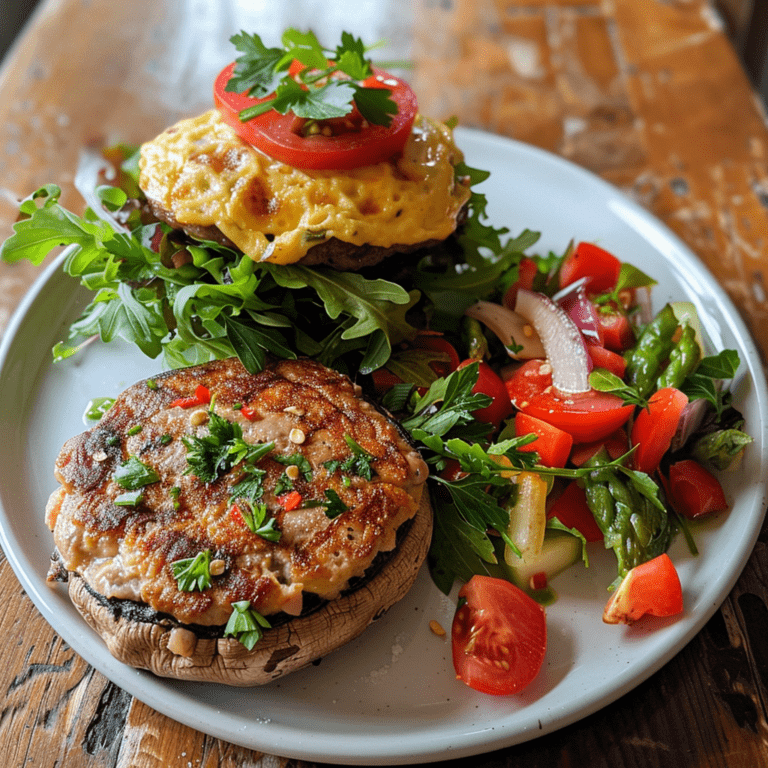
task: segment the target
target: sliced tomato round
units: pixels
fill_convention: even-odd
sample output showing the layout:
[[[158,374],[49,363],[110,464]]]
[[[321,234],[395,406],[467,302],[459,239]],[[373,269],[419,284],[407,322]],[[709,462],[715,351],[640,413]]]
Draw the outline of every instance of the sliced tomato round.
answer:
[[[478,379],[473,388],[473,393],[480,393],[485,394],[492,398],[491,404],[486,407],[473,412],[473,416],[480,421],[497,426],[512,413],[512,406],[504,383],[497,373],[485,362],[481,360],[467,359],[458,364],[458,368],[463,368],[474,363],[479,363],[478,374]]]
[[[457,678],[479,692],[497,695],[507,695],[521,691],[532,682],[541,668],[546,650],[546,617],[544,608],[516,586],[502,579],[476,575],[460,589],[458,596],[464,600],[456,611],[452,626],[452,655]]]
[[[542,359],[527,360],[505,383],[512,405],[520,411],[540,419],[570,434],[576,443],[589,442],[605,438],[627,422],[634,409],[632,405],[626,405],[618,396],[593,390],[578,394],[561,394],[552,387],[551,366]]]
[[[564,261],[560,271],[560,286],[565,287],[583,278],[587,278],[587,289],[590,294],[597,294],[612,290],[616,286],[621,268],[621,262],[612,254],[596,245],[586,242],[580,242]]]
[[[296,128],[303,122],[291,112],[283,115],[272,109],[247,122],[241,122],[238,115],[241,111],[260,103],[271,97],[257,99],[225,90],[235,66],[234,62],[223,69],[216,79],[214,87],[214,100],[223,120],[244,140],[271,157],[293,167],[303,169],[350,169],[380,163],[401,152],[410,134],[417,110],[416,96],[408,84],[384,71],[374,67],[374,75],[363,82],[366,88],[383,88],[391,91],[390,97],[397,105],[398,109],[389,126],[375,125],[357,119],[357,128],[329,136],[320,134],[305,136]]]

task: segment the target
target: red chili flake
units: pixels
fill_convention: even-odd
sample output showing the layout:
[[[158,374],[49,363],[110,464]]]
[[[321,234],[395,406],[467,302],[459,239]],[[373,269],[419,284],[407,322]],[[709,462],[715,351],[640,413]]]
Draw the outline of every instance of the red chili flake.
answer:
[[[196,397],[192,396],[176,399],[170,403],[169,407],[173,408],[174,407],[189,408],[200,404],[200,401]]]
[[[258,419],[258,415],[256,411],[252,408],[246,405],[242,405],[240,409],[243,416],[250,421],[255,421]]]
[[[296,490],[285,493],[278,497],[278,501],[286,511],[290,511],[296,508],[301,504],[303,499],[300,493]]]
[[[233,504],[230,510],[230,515],[233,521],[245,527],[246,523],[241,511],[237,504]]]
[[[544,571],[533,574],[530,578],[530,587],[534,590],[539,590],[547,588],[547,575]]]
[[[209,388],[201,384],[196,387],[195,396],[200,404],[206,403],[210,403],[211,398],[211,394]]]
[[[169,406],[170,408],[176,407],[187,408],[210,403],[211,398],[211,394],[208,388],[201,384],[196,387],[194,396],[179,398],[171,402]]]

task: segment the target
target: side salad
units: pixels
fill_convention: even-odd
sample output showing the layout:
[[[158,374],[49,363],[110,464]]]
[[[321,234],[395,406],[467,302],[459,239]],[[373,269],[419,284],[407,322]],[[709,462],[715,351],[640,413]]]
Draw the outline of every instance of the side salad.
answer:
[[[93,293],[93,298],[53,354],[61,362],[93,341],[121,338],[172,368],[235,355],[251,373],[261,369],[269,357],[308,356],[347,374],[400,420],[431,468],[429,490],[436,519],[428,566],[436,586],[447,594],[461,581],[452,637],[456,674],[475,689],[499,695],[518,692],[534,678],[545,656],[545,605],[557,598],[550,581],[567,566],[588,567],[589,542],[601,542],[616,555],[616,572],[603,617],[609,623],[633,623],[644,615],[669,616],[682,611],[682,585],[667,551],[674,536],[683,535],[692,553],[697,551],[691,521],[729,507],[716,473],[733,465],[751,441],[728,388],[740,365],[735,350],[708,350],[692,303],[672,302],[653,314],[650,299],[654,278],[586,240],[563,244],[562,252],[536,253],[539,234],[526,229],[515,236],[488,223],[485,195],[475,189],[489,174],[460,163],[455,173],[473,186],[466,223],[452,243],[356,272],[255,262],[235,249],[190,237],[147,216],[138,179],[137,148],[121,146],[108,149],[81,190],[89,205],[81,217],[59,205],[60,188],[47,184],[22,201],[15,233],[0,248],[2,260],[40,263],[56,246],[69,246],[62,268]]]

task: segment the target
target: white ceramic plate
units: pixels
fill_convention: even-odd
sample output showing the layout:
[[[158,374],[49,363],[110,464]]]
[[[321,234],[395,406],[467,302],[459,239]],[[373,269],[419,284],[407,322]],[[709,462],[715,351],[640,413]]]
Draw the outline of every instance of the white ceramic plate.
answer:
[[[747,561],[760,527],[766,502],[766,390],[758,355],[733,305],[694,255],[666,228],[615,189],[585,171],[537,149],[490,135],[460,129],[456,134],[470,164],[493,172],[484,187],[492,220],[516,233],[527,227],[544,233],[536,249],[561,252],[571,238],[595,241],[659,279],[653,299],[657,308],[670,299],[694,301],[713,348],[737,348],[743,362],[735,393],[754,441],[739,472],[725,476],[725,487],[734,509],[695,528],[701,555],[694,559],[680,538],[671,549],[684,586],[686,613],[671,620],[649,620],[629,628],[603,625],[601,618],[607,587],[616,572],[612,555],[595,546],[590,569],[574,568],[553,582],[561,598],[548,611],[549,644],[543,669],[532,685],[519,696],[498,698],[477,694],[453,678],[449,642],[428,630],[431,618],[449,628],[455,604],[440,594],[423,571],[410,595],[358,639],[318,665],[261,688],[247,690],[163,680],[117,663],[68,602],[64,588],[44,582],[53,540],[42,519],[46,499],[55,486],[51,468],[63,440],[85,428],[81,417],[90,398],[116,394],[136,380],[157,373],[159,365],[125,344],[93,345],[83,353],[54,367],[49,351],[84,304],[87,296],[55,265],[42,276],[14,318],[0,353],[0,392],[2,440],[0,447],[0,527],[2,548],[32,600],[61,636],[84,658],[121,687],[162,713],[208,734],[261,751],[301,759],[354,764],[396,764],[422,762],[476,754],[541,736],[590,714],[628,692],[669,660],[697,633],[727,595]]]

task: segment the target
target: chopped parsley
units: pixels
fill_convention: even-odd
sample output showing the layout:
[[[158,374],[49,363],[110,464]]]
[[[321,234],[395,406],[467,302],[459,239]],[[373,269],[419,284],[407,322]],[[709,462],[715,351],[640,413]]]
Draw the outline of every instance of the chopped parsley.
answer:
[[[246,600],[232,603],[233,612],[230,616],[224,631],[224,637],[231,636],[237,640],[250,651],[263,636],[263,630],[272,627],[267,619],[250,607],[250,601]]]
[[[211,575],[210,571],[211,555],[210,550],[204,550],[192,558],[186,558],[175,561],[171,564],[173,575],[177,582],[178,589],[185,592],[202,591],[211,586]]]
[[[331,489],[326,489],[324,493],[326,500],[320,504],[325,507],[325,513],[328,518],[333,519],[345,512],[350,508],[342,501],[337,492]]]
[[[117,496],[114,500],[114,504],[118,506],[129,506],[134,507],[143,501],[144,495],[143,490],[137,489],[138,490],[128,491]]]
[[[350,456],[341,460],[331,460],[323,463],[323,465],[330,475],[340,470],[343,474],[358,476],[370,481],[373,476],[372,462],[377,459],[364,449],[347,433],[344,439],[351,452]]]
[[[255,534],[266,540],[274,542],[279,541],[281,537],[281,531],[275,527],[276,521],[274,517],[269,517],[266,504],[260,503],[250,503],[246,505],[238,505],[238,509],[247,527]]]
[[[373,75],[370,61],[365,58],[366,48],[360,39],[347,32],[342,32],[340,44],[334,49],[325,49],[319,42],[314,33],[288,29],[282,36],[283,48],[265,46],[259,35],[242,32],[229,38],[241,55],[237,57],[233,73],[226,87],[227,91],[246,94],[255,98],[271,97],[239,113],[240,121],[245,122],[273,109],[283,115],[292,112],[298,117],[315,120],[343,117],[351,113],[355,106],[368,122],[377,125],[389,126],[398,109],[387,88],[367,88],[360,83]],[[289,68],[295,59],[305,67],[295,78],[289,74]]]
[[[113,481],[123,488],[129,491],[133,491],[160,480],[160,478],[156,471],[139,460],[137,456],[131,455],[128,459],[118,466],[113,476]]]
[[[313,474],[311,464],[303,454],[297,452],[292,454],[284,456],[280,455],[276,455],[272,457],[275,461],[287,466],[296,466],[306,482],[311,481]]]

